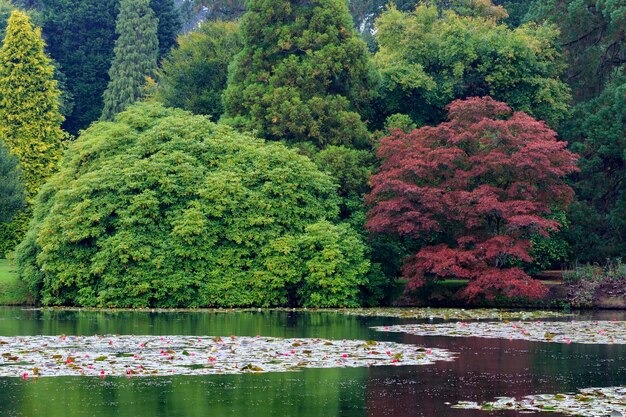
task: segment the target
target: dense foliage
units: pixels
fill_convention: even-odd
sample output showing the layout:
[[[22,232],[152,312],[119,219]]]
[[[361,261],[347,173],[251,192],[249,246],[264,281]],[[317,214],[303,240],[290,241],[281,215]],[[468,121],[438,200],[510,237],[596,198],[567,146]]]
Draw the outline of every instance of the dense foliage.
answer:
[[[6,147],[0,142],[0,223],[10,222],[18,211],[25,207],[25,196],[19,168],[19,164],[17,158],[11,155]]]
[[[548,218],[552,207],[564,207],[570,202],[573,192],[563,181],[564,176],[575,171],[576,155],[564,149],[567,143],[557,141],[555,132],[523,112],[514,112],[505,104],[488,97],[454,101],[448,108],[449,121],[434,127],[424,127],[409,134],[397,130],[393,136],[383,139],[378,152],[383,162],[377,174],[372,177],[372,192],[367,196],[371,207],[367,225],[370,230],[414,238],[422,242],[422,248],[406,261],[403,272],[414,289],[433,279],[458,278],[470,280],[464,292],[469,299],[478,295],[539,296],[546,291],[545,287],[533,280],[520,268],[511,264],[518,260],[530,262],[530,234],[537,233],[545,235],[561,226],[557,221]]]
[[[256,131],[264,138],[284,141],[288,143],[309,142],[320,148],[330,145],[352,145],[365,148],[368,144],[368,132],[359,112],[365,114],[375,81],[366,47],[354,29],[347,7],[343,0],[288,1],[284,0],[251,0],[241,24],[243,49],[236,57],[231,67],[228,85],[224,95],[225,114],[227,122],[243,129]]]
[[[359,287],[364,284],[369,263],[363,258],[364,248],[356,233],[346,226],[332,224],[338,211],[335,187],[330,177],[316,169],[312,162],[278,143],[268,143],[210,122],[207,118],[155,105],[141,104],[119,114],[114,122],[102,122],[91,126],[70,147],[61,169],[39,194],[33,221],[26,238],[16,252],[21,275],[43,304],[128,307],[271,306],[290,305],[313,306],[353,306],[358,303]]]
[[[150,6],[150,0],[121,0],[120,11],[116,24],[116,31],[118,37],[115,43],[114,56],[109,72],[110,80],[103,96],[104,104],[101,119],[106,120],[112,120],[115,115],[137,100],[141,94],[147,78],[153,75],[157,67],[158,49],[158,20]]]
[[[534,0],[525,19],[537,21],[548,21],[558,25],[560,29],[560,41],[569,64],[566,79],[573,88],[575,98],[580,101],[589,99],[601,93],[606,82],[617,67],[623,71],[626,64],[626,3],[622,0]]]
[[[435,6],[420,5],[412,12],[402,12],[392,6],[376,21],[376,38],[380,48],[374,59],[383,77],[384,108],[388,114],[399,113],[409,114],[417,124],[441,122],[445,116],[445,106],[455,99],[487,95],[508,103],[515,110],[524,111],[555,126],[566,117],[570,97],[569,88],[558,79],[565,67],[557,48],[558,30],[551,26],[526,25],[512,30],[490,18],[463,16],[449,10],[439,12]]]
[[[241,49],[241,42],[237,23],[232,22],[210,21],[202,24],[197,30],[185,36],[180,36],[178,46],[162,61],[158,79],[158,90],[156,96],[157,100],[168,106],[181,108],[197,114],[210,115],[214,121],[219,119],[223,112],[222,99],[222,94],[226,87],[228,72],[228,67],[233,58]]]
[[[241,138],[244,149],[253,135],[292,147],[292,152],[278,146],[278,158],[308,158],[335,191],[317,197],[333,200],[278,238],[285,249],[280,260],[288,271],[282,288],[267,286],[266,299],[250,289],[250,277],[239,293],[239,275],[227,274],[234,305],[249,305],[254,298],[264,305],[331,305],[378,302],[403,271],[414,284],[444,277],[470,277],[467,297],[501,293],[535,295],[542,291],[527,278],[547,269],[567,268],[579,262],[600,263],[626,256],[625,43],[626,4],[617,0],[398,0],[392,5],[386,0],[211,0],[0,0],[0,39],[4,35],[9,16],[17,7],[42,27],[49,60],[43,46],[33,29],[25,26],[14,34],[0,71],[0,139],[18,161],[28,204],[9,222],[0,222],[0,255],[13,249],[33,214],[30,202],[61,160],[63,134],[60,124],[75,135],[100,117],[115,121],[116,114],[139,99],[204,115],[239,132],[210,124],[207,132],[192,131],[201,142],[218,136]],[[188,120],[192,126],[176,142],[208,119],[142,104],[113,123],[96,125],[75,146],[66,163],[81,175],[71,180],[61,173],[38,199],[37,217],[21,256],[32,288],[48,303],[103,305],[166,305],[157,289],[167,278],[157,273],[146,293],[132,292],[123,272],[129,263],[114,261],[109,272],[92,271],[83,285],[80,280],[86,251],[67,261],[67,279],[56,257],[49,262],[48,255],[80,235],[82,247],[118,259],[111,248],[89,246],[104,235],[124,236],[107,227],[86,237],[81,234],[100,214],[78,219],[90,207],[102,207],[96,190],[80,205],[58,190],[72,189],[78,177],[135,181],[134,173],[118,167],[109,174],[104,158],[77,169],[81,147],[107,137],[120,147],[118,154],[108,147],[109,157],[119,162],[123,151],[138,152],[148,130],[172,132],[171,120]],[[393,176],[445,157],[454,159],[432,167],[433,188],[445,182],[460,187],[439,188],[428,205],[411,211],[416,223],[433,219],[435,226],[406,233],[410,221],[392,227],[398,216],[373,214],[395,198],[387,188],[426,179]],[[144,226],[154,221],[150,204],[139,207],[122,230],[133,237],[125,250],[144,263],[143,254],[159,252],[158,241],[143,238]],[[180,284],[174,305],[230,305],[197,295],[210,286],[189,263],[178,282],[194,277],[194,283]],[[63,228],[78,227],[62,245],[43,239],[37,230],[58,212],[77,224],[53,217]],[[519,140],[530,146],[555,146],[553,159],[539,157],[515,171],[510,158],[526,149]],[[580,154],[579,169],[566,179],[576,194],[569,206],[562,175],[573,170],[550,126],[567,143],[571,152]],[[529,179],[527,188],[518,188],[521,172],[538,173],[561,155],[562,164],[546,184]],[[501,176],[484,174],[476,161],[507,146],[499,170],[511,169]],[[458,196],[473,196],[484,187],[497,187],[500,200],[478,196],[479,211]],[[265,256],[251,251],[244,266],[266,278],[274,269],[251,260]],[[156,192],[152,182],[142,180],[126,200],[105,198],[130,208],[143,183],[147,191]],[[222,271],[239,269],[241,255],[222,254]],[[473,99],[451,105],[453,119],[445,123],[448,106],[456,100],[489,95],[498,102]],[[515,210],[526,210],[537,223],[518,225]],[[136,138],[123,147],[115,135],[123,131]],[[158,212],[187,219],[187,209],[162,210]],[[247,194],[231,196],[243,208],[252,206]],[[197,170],[204,161],[194,148],[182,154],[197,158]],[[510,142],[483,144],[510,132]],[[232,230],[255,230],[256,225],[243,222]],[[559,189],[548,198],[542,190],[552,183]],[[223,157],[238,166],[233,148]],[[478,123],[464,108],[478,108]],[[400,144],[412,151],[388,154]],[[342,270],[339,281],[333,283],[331,270]],[[446,171],[448,163],[461,164],[454,173]],[[253,172],[273,171],[270,163]],[[131,124],[149,119],[149,128]],[[491,250],[498,245],[510,245],[502,252]],[[500,213],[507,204],[514,206],[506,215]],[[195,196],[186,184],[177,188]],[[463,239],[470,235],[482,247]],[[275,145],[261,144],[261,153]],[[231,293],[216,283],[223,296]],[[409,193],[407,204],[418,204]],[[420,143],[419,153],[408,144]],[[369,192],[372,205],[363,204]],[[369,208],[370,231],[365,227]],[[243,177],[253,171],[238,170]],[[173,225],[173,216],[162,223]]]
[[[573,90],[573,96],[578,103],[573,110],[571,117],[561,130],[562,136],[572,143],[572,148],[581,154],[581,173],[573,178],[577,199],[568,215],[571,225],[566,234],[572,248],[572,260],[597,263],[603,262],[608,258],[623,258],[626,252],[624,219],[626,215],[624,199],[626,192],[624,152],[625,122],[624,73],[626,62],[626,5],[623,1],[607,0],[557,0],[537,1],[531,3],[526,20],[548,21],[558,25],[560,29],[560,41],[569,65],[565,77]]]
[[[602,261],[608,258],[622,257],[626,252],[626,74],[616,73],[614,79],[609,82],[601,95],[577,106],[572,119],[565,130],[565,135],[573,144],[572,148],[581,155],[580,167],[582,171],[575,178],[575,186],[578,202],[574,205],[571,216],[572,226],[569,239],[573,246],[576,259],[587,262]]]

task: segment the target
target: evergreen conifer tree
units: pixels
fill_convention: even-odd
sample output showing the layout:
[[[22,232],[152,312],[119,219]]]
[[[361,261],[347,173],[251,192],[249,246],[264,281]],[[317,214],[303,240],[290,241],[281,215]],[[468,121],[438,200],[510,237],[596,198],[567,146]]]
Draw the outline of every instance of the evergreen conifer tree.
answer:
[[[54,69],[49,58],[44,54],[44,42],[41,37],[41,30],[31,25],[29,17],[21,11],[13,11],[9,19],[5,37],[0,53],[0,138],[8,147],[11,153],[18,158],[24,179],[27,196],[32,199],[46,179],[55,171],[63,151],[63,140],[65,135],[61,128],[63,117],[59,111],[59,100],[60,92],[53,77]]]
[[[114,56],[109,73],[110,81],[104,93],[104,107],[101,118],[105,120],[111,120],[117,114],[139,98],[142,88],[145,84],[147,76],[151,76],[157,67],[158,43],[157,31],[158,21],[150,5],[150,0],[121,0],[120,11],[116,23],[116,31],[118,38],[115,43]]]
[[[330,145],[368,146],[368,132],[360,116],[367,108],[375,78],[371,68],[366,46],[353,27],[353,23],[344,0],[251,0],[242,21],[243,50],[237,55],[229,73],[229,84],[224,94],[225,122],[244,129],[256,130],[264,138],[285,141],[289,143],[311,142],[320,149]]]
[[[159,60],[176,45],[177,35],[181,28],[182,23],[179,11],[174,2],[174,0],[151,0],[151,6],[158,20],[158,26],[157,33],[159,45]]]
[[[73,106],[62,127],[71,134],[76,134],[101,116],[103,105],[103,94],[109,81],[108,73],[113,56],[113,50],[116,37],[115,30],[115,22],[119,8],[119,0],[12,0],[16,5],[26,8],[34,8],[41,17],[44,37],[47,43],[47,51],[57,64],[59,70],[66,76],[68,95],[73,99]]]

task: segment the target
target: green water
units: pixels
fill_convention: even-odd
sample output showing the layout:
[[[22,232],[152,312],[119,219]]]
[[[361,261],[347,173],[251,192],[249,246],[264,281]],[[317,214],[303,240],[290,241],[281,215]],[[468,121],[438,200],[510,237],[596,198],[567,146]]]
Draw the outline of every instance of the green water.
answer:
[[[253,417],[288,416],[410,416],[436,417],[523,416],[514,412],[489,413],[451,409],[448,404],[461,400],[480,401],[499,396],[521,396],[531,394],[571,391],[579,387],[626,385],[626,346],[569,345],[473,338],[422,337],[371,331],[370,326],[415,322],[410,320],[346,316],[335,313],[270,311],[229,313],[36,311],[0,307],[0,335],[90,335],[97,334],[254,336],[343,338],[387,340],[449,349],[460,354],[455,362],[423,366],[411,366],[308,370],[290,373],[132,378],[59,377],[22,380],[18,378],[0,378],[0,416],[208,416],[249,416]],[[623,312],[590,313],[584,318],[625,320],[626,316]]]

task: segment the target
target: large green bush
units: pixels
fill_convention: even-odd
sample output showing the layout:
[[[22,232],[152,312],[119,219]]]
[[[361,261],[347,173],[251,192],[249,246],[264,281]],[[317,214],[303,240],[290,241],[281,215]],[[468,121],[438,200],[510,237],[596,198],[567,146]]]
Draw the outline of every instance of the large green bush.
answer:
[[[115,121],[94,124],[70,147],[61,169],[41,191],[37,199],[33,222],[16,255],[21,276],[42,304],[129,307],[271,306],[286,305],[321,306],[352,306],[358,303],[359,293],[369,267],[360,238],[348,226],[332,224],[338,213],[336,186],[328,175],[319,171],[311,161],[279,143],[267,143],[211,122],[207,118],[155,105],[140,104],[118,115]]]

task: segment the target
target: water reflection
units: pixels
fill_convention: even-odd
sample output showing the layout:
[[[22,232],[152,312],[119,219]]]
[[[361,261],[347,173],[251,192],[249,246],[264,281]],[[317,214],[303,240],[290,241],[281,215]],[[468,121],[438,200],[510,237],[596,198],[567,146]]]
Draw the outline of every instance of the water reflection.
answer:
[[[138,378],[43,378],[38,381],[13,378],[0,378],[0,416],[7,416],[254,416],[323,416],[474,417],[491,415],[479,411],[450,409],[448,404],[461,400],[484,401],[499,396],[521,396],[531,394],[572,391],[580,387],[626,385],[626,346],[570,345],[474,338],[425,337],[371,331],[369,326],[412,322],[389,318],[367,318],[326,313],[261,312],[227,313],[162,313],[140,312],[31,311],[3,307],[0,311],[0,335],[71,334],[235,335],[250,336],[349,338],[388,340],[445,348],[459,353],[458,361],[430,366],[308,370],[296,373]],[[593,313],[590,319],[624,319],[623,313]],[[523,416],[515,412],[496,412],[498,416]]]

